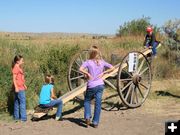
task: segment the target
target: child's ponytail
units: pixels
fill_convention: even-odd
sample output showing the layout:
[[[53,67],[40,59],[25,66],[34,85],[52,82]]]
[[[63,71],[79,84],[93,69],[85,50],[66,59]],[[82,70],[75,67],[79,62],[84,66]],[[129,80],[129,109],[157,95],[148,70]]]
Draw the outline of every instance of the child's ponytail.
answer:
[[[12,70],[17,62],[18,61],[22,58],[24,58],[20,55],[16,55],[13,60],[12,63]]]

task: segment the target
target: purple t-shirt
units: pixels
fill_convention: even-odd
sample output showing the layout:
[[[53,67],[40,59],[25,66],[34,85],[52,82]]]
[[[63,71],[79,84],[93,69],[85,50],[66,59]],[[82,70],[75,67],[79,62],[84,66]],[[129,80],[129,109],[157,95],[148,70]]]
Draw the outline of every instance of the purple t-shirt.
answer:
[[[97,86],[100,85],[104,85],[104,82],[102,78],[98,77],[101,73],[103,73],[105,67],[110,68],[112,67],[112,65],[108,63],[103,60],[100,60],[99,64],[98,64],[93,60],[85,60],[87,61],[83,62],[82,67],[87,68],[88,70],[88,74],[89,72],[92,77],[92,79],[90,80],[88,80],[88,88],[92,88]]]

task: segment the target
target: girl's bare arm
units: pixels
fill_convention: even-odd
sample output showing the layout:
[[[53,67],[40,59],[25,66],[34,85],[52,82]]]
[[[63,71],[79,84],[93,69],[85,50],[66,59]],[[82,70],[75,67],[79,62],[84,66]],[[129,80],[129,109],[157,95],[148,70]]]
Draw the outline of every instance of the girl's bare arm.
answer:
[[[51,98],[53,99],[57,99],[56,95],[55,94],[53,87],[51,90]]]
[[[19,92],[19,89],[18,88],[16,79],[17,75],[15,74],[13,74],[13,83],[15,88],[15,92]]]
[[[85,74],[86,76],[87,74],[88,79],[91,79],[89,80],[93,79],[91,75],[87,72],[85,68],[81,66],[79,69],[79,71]]]

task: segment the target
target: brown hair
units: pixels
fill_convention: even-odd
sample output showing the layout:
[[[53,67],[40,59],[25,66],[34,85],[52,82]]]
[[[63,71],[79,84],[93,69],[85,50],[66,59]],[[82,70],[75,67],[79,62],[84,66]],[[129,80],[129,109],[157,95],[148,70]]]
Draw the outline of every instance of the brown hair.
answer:
[[[12,63],[12,68],[14,68],[14,67],[17,62],[18,61],[22,60],[20,59],[24,57],[21,55],[16,55],[13,60]]]
[[[48,84],[54,84],[54,77],[51,75],[46,75],[45,78],[45,83]]]

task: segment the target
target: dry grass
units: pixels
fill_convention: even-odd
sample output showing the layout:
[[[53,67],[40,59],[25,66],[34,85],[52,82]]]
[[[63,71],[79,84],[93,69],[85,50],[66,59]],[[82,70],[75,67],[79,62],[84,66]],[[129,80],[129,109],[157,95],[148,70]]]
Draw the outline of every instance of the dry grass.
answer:
[[[120,57],[125,56],[129,51],[136,50],[142,50],[143,44],[144,36],[131,36],[127,37],[115,38],[99,39],[85,38],[81,37],[63,38],[48,38],[46,37],[36,38],[29,40],[12,40],[0,41],[0,57],[1,55],[0,64],[6,67],[2,68],[7,70],[7,74],[10,70],[11,61],[17,51],[23,53],[23,57],[25,54],[26,65],[27,69],[29,69],[28,73],[32,74],[26,78],[27,82],[30,82],[32,78],[35,78],[34,84],[29,86],[29,92],[27,96],[30,97],[32,91],[39,88],[42,82],[42,74],[37,74],[33,71],[39,71],[39,60],[42,56],[45,57],[51,49],[60,50],[62,46],[75,47],[73,46],[78,45],[81,50],[89,48],[92,45],[98,45],[105,59],[110,62],[111,60],[111,55],[114,54]],[[160,52],[158,58],[154,64],[154,79],[156,76],[156,80],[159,77],[162,81],[164,77],[169,78],[169,77],[173,78],[177,78],[180,76],[180,72],[179,68],[169,64],[170,61],[163,59]],[[153,87],[157,86],[153,84],[152,95],[150,95],[150,102],[155,103],[151,100],[155,100],[159,98],[170,98],[167,96],[158,96],[153,91],[166,91],[171,92],[173,89],[175,92],[179,91],[176,89],[180,86],[175,84],[169,84],[169,81],[167,81],[161,85],[158,82],[157,89]],[[106,90],[104,94],[104,99],[109,96],[117,94],[116,91],[110,90]],[[112,104],[120,100],[118,96],[114,96],[113,98],[105,100]],[[3,80],[2,84],[8,84],[7,88],[9,88],[9,84],[11,84],[10,75],[8,80]],[[35,101],[31,107],[37,102],[37,94],[33,101]],[[58,89],[62,89],[62,84],[58,84]],[[68,87],[63,85],[66,93]],[[4,100],[0,100],[5,102],[5,97],[0,95],[0,96]],[[1,83],[0,86],[1,86],[0,90],[4,91],[4,87],[2,88]],[[5,88],[5,92],[10,90]],[[44,62],[47,60],[43,58]],[[31,97],[29,101],[30,103]],[[9,68],[7,69],[6,66]],[[117,61],[120,62],[122,61]],[[157,82],[152,82],[155,83]],[[62,83],[65,84],[67,83]]]
[[[146,101],[144,105],[144,107],[145,111],[149,113],[153,113],[154,115],[161,116],[170,116],[179,115],[180,109],[180,103],[179,105],[180,99],[180,89],[179,91],[180,85],[180,80],[174,80],[170,79],[172,80],[165,80],[157,81],[153,81],[152,85],[152,89],[150,93],[149,97]]]

